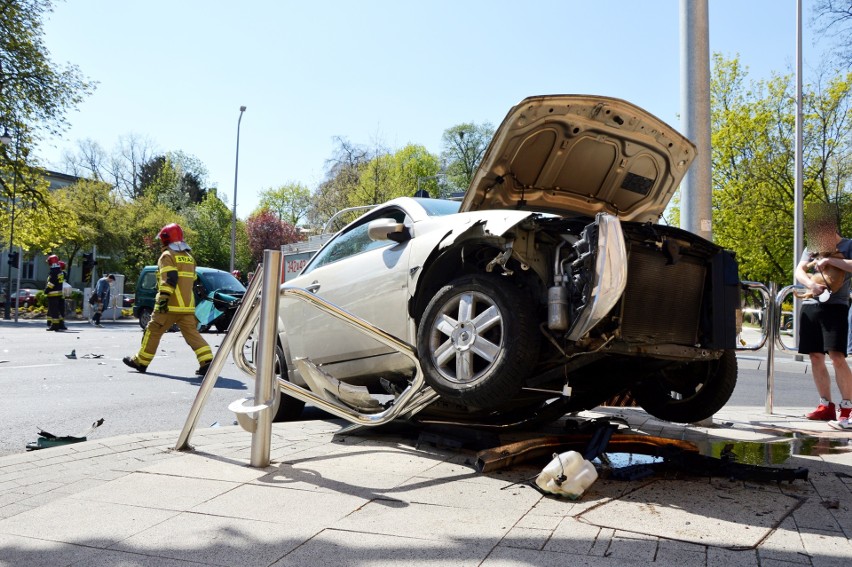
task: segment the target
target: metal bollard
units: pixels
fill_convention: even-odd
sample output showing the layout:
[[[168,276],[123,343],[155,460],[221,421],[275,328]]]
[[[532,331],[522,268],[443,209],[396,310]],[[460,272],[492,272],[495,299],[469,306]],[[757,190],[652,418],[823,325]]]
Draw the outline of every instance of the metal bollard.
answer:
[[[256,425],[252,434],[251,457],[250,462],[251,466],[261,468],[268,466],[270,462],[272,414],[275,394],[274,371],[277,320],[280,295],[278,291],[281,277],[281,261],[282,255],[280,250],[264,250],[261,302],[257,357],[257,374],[255,382],[255,400],[263,400],[265,407],[255,412]]]
[[[771,299],[768,303],[767,321],[768,325],[767,332],[767,362],[766,385],[765,413],[771,415],[773,411],[774,389],[774,354],[776,339],[780,322],[780,313],[781,309],[776,300],[777,294],[777,284],[774,282],[769,282],[769,296]]]

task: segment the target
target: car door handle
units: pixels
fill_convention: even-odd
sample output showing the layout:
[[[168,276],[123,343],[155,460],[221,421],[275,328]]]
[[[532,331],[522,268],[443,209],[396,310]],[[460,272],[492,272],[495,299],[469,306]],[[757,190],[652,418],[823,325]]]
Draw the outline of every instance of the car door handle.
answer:
[[[321,286],[320,284],[315,282],[309,285],[305,288],[308,292],[312,293],[316,293],[320,288]]]

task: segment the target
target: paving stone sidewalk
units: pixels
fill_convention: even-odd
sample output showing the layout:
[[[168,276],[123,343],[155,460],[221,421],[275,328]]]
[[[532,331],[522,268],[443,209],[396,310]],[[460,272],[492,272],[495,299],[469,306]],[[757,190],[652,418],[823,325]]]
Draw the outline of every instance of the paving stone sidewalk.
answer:
[[[852,565],[852,435],[801,419],[801,408],[778,408],[770,417],[753,408],[724,408],[709,427],[674,425],[650,419],[640,410],[612,408],[601,413],[625,418],[636,431],[695,442],[705,452],[713,452],[728,442],[737,442],[733,451],[758,451],[766,462],[809,469],[809,480],[777,484],[697,477],[655,477],[634,481],[600,479],[576,502],[540,494],[526,483],[547,463],[530,463],[483,475],[474,470],[474,451],[442,448],[396,433],[371,432],[335,436],[341,424],[335,420],[274,424],[271,466],[261,470],[249,467],[251,435],[236,427],[197,429],[192,438],[193,452],[173,452],[178,431],[97,439],[97,432],[88,442],[0,457],[0,566],[145,566],[458,565],[467,566],[661,565],[738,566]]]

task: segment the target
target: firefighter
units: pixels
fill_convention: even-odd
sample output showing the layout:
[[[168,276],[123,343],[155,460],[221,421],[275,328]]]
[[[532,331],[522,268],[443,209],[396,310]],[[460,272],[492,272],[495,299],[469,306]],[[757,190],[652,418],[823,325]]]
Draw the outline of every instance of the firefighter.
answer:
[[[213,357],[211,348],[198,331],[196,325],[193,285],[196,278],[196,264],[189,247],[183,240],[183,232],[180,226],[173,223],[163,227],[157,235],[163,249],[157,264],[158,291],[155,300],[155,307],[153,315],[145,330],[139,352],[134,357],[123,357],[123,363],[143,374],[154,357],[162,335],[173,325],[177,324],[184,339],[194,352],[199,364],[196,375],[205,375]]]
[[[68,282],[69,278],[67,270],[67,265],[64,261],[60,260],[58,261],[62,277],[63,284],[61,286],[63,293],[63,299],[61,303],[61,317],[63,321],[63,327],[66,313],[67,306],[66,299],[70,297],[70,288],[66,289],[65,282]]]
[[[46,259],[49,266],[49,273],[44,292],[47,298],[47,331],[61,331],[68,330],[64,323],[63,306],[64,301],[63,292],[64,277],[61,267],[59,258],[56,254],[52,254]]]

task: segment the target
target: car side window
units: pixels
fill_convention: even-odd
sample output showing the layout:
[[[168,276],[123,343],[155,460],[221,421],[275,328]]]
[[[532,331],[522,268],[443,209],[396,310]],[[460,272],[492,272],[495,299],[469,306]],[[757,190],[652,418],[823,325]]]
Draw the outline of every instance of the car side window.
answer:
[[[396,222],[405,223],[407,216],[401,208],[392,210],[384,210],[379,213],[370,215],[361,222],[338,236],[319,252],[317,256],[310,266],[310,270],[374,249],[395,245],[394,241],[380,240],[372,240],[368,234],[368,226],[369,222],[378,218],[393,218]]]
[[[141,286],[142,288],[152,290],[157,288],[156,273],[155,271],[150,271],[145,274]]]

